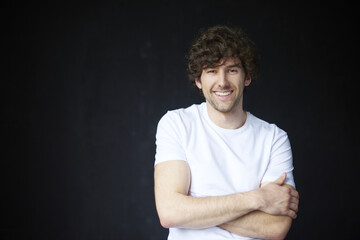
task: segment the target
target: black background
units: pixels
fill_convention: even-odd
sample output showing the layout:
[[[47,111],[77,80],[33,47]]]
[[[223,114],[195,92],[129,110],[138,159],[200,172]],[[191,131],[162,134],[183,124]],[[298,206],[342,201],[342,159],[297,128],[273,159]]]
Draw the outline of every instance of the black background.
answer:
[[[286,239],[351,239],[358,230],[358,166],[359,154],[355,149],[358,145],[358,65],[357,42],[354,37],[358,31],[356,7],[345,2],[306,3],[302,1],[164,1],[143,2],[131,1],[120,1],[78,4],[61,2],[44,4],[36,3],[2,3],[2,68],[1,95],[2,99],[1,120],[1,220],[0,233],[2,239],[165,239],[168,232],[160,226],[155,209],[153,191],[153,168],[155,149],[155,133],[158,119],[169,110],[204,101],[188,84],[184,57],[194,36],[200,28],[221,24],[237,25],[243,28],[255,42],[261,56],[261,73],[259,79],[250,86],[245,97],[245,109],[268,122],[273,122],[288,132],[293,149],[296,183],[301,196],[300,211]]]

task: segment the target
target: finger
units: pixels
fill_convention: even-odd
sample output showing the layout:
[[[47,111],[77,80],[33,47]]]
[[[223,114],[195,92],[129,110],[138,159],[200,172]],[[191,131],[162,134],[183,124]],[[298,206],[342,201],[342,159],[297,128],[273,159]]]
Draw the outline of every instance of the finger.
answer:
[[[298,191],[297,191],[293,189],[292,188],[290,193],[292,197],[300,198],[299,197],[299,195]]]
[[[286,173],[284,172],[279,178],[274,181],[274,183],[281,185],[285,182],[286,177]]]
[[[295,198],[290,198],[290,199],[289,203],[293,203],[298,205],[299,203],[299,199]]]
[[[298,204],[294,203],[290,203],[289,205],[289,209],[295,212],[295,213],[298,212]]]
[[[295,211],[290,210],[287,215],[293,219],[296,219],[297,217],[297,215]]]

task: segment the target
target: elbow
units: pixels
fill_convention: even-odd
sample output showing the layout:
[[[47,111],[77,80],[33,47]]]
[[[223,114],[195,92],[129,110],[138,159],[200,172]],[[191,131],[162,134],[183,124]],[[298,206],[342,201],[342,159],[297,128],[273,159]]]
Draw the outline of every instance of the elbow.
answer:
[[[269,240],[281,240],[285,239],[286,235],[287,234],[281,235],[283,234],[275,234],[275,235],[269,238]]]
[[[292,221],[291,218],[287,217],[284,217],[284,220],[275,224],[274,225],[271,229],[269,233],[269,238],[267,239],[274,240],[282,240],[286,237],[289,230],[291,226]]]
[[[183,211],[174,203],[176,202],[172,197],[170,200],[156,201],[156,208],[160,222],[161,226],[165,228],[169,228],[180,227],[185,220]]]
[[[266,239],[273,240],[281,240],[285,239],[285,238],[287,234],[287,232],[279,231],[276,230],[274,231],[269,234],[268,233],[268,238]]]
[[[160,216],[159,214],[159,217],[160,223],[163,228],[169,228],[173,227],[173,221],[167,216]]]
[[[174,213],[173,212],[172,210],[164,209],[165,210],[158,211],[159,218],[161,226],[165,228],[171,228],[175,227],[179,225],[178,222],[179,222],[178,218],[178,214]]]

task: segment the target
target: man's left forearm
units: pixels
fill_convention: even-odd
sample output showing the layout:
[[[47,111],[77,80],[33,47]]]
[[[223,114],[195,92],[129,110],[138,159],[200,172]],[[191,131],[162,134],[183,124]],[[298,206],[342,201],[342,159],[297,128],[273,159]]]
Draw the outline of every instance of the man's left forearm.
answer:
[[[256,238],[273,239],[284,239],[288,232],[290,228],[292,221],[291,217],[285,216],[275,216],[259,211],[254,211],[250,213],[230,222],[222,224],[219,227],[238,235],[243,236]]]
[[[238,235],[247,237],[268,239],[272,239],[276,240],[285,238],[291,226],[292,218],[288,216],[279,216],[273,215],[260,211],[253,211],[239,218],[229,222],[219,225],[219,227]],[[294,190],[294,188],[289,185],[286,184],[282,185]],[[296,207],[298,203],[297,201]]]

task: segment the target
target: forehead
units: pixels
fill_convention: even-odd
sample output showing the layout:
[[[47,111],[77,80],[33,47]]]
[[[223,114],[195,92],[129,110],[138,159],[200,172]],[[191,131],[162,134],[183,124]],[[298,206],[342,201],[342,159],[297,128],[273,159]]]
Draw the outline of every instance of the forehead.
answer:
[[[231,58],[222,59],[218,62],[220,63],[219,66],[225,66],[240,65],[241,63],[240,59],[239,58],[235,58],[231,57]]]
[[[231,57],[227,58],[223,58],[219,61],[213,64],[206,66],[204,66],[204,69],[209,68],[227,67],[232,66],[241,66],[241,62],[239,58],[236,58]]]

